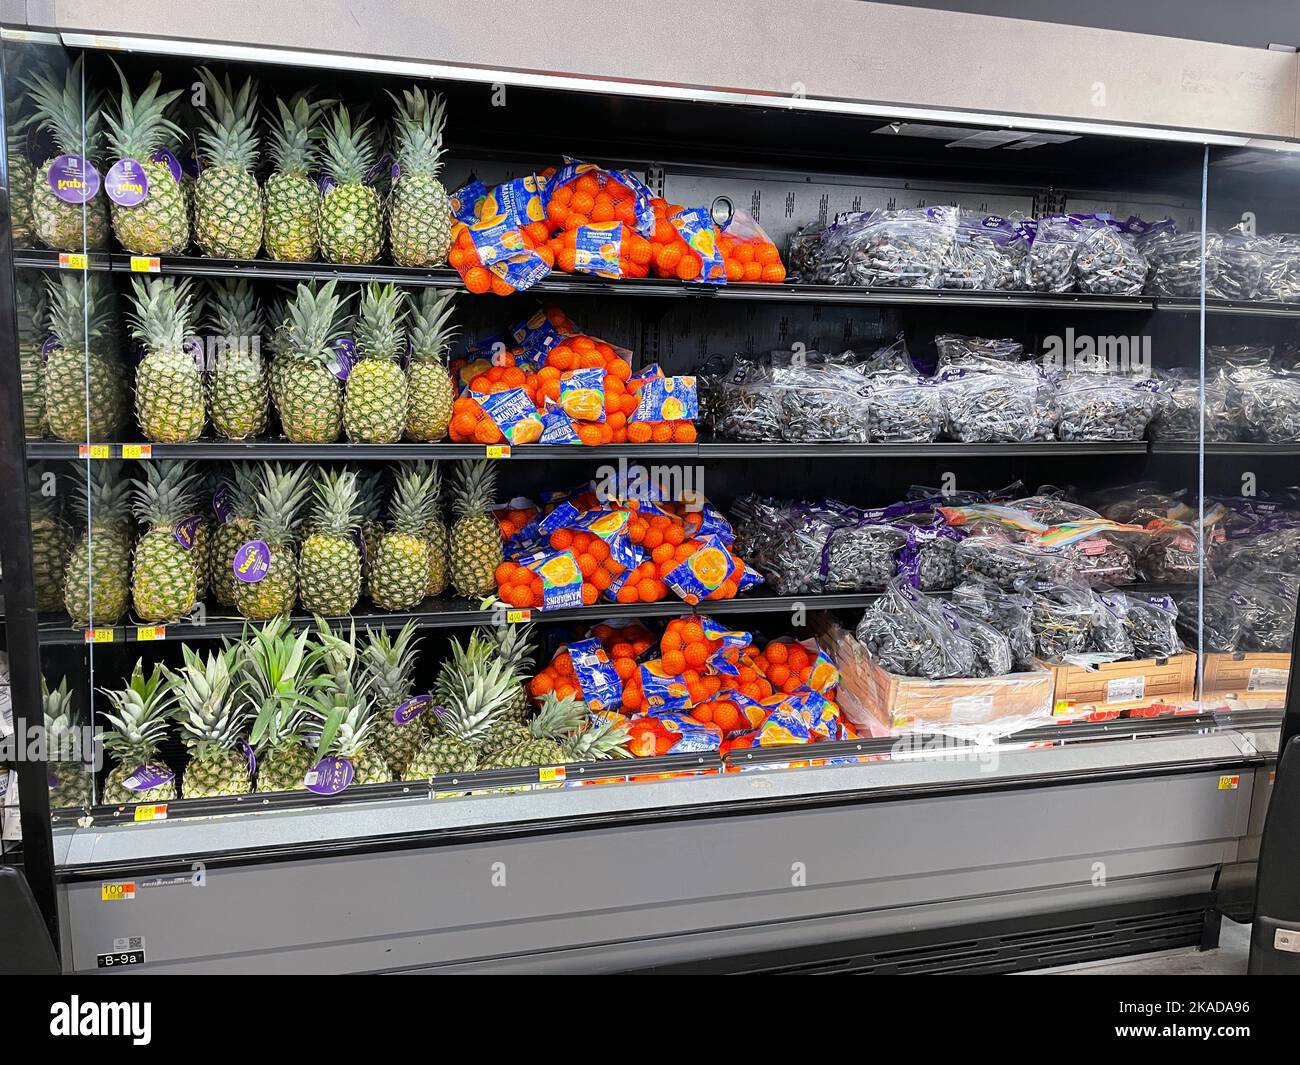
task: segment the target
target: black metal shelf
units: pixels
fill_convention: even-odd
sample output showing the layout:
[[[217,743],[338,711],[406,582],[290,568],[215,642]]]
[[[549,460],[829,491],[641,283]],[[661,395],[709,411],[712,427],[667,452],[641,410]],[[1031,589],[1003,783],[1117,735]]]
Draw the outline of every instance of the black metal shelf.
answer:
[[[43,646],[171,641],[194,641],[238,636],[249,622],[223,608],[205,605],[205,617],[200,621],[190,619],[164,624],[129,621],[93,630],[73,625],[66,616],[42,615],[38,633]],[[494,614],[467,600],[429,600],[409,612],[378,612],[365,602],[351,615],[331,621],[355,622],[358,628],[399,628],[412,621],[418,628],[462,628],[491,622]],[[877,599],[878,593],[845,593],[780,597],[761,590],[728,600],[706,601],[694,609],[712,615],[747,613],[783,613],[798,609],[815,610],[862,609]],[[522,611],[506,608],[514,619],[558,623],[595,622],[610,618],[671,617],[691,612],[692,606],[672,597],[653,603],[603,603],[571,609]],[[294,614],[291,620],[297,630],[314,625],[311,615]]]
[[[1300,455],[1300,442],[1205,442],[1204,451],[1206,455],[1240,456],[1277,456]],[[1195,441],[1154,441],[1151,445],[1152,454],[1197,454],[1201,446]]]
[[[1052,441],[969,443],[946,441],[910,443],[770,442],[741,442],[721,440],[704,440],[696,444],[700,458],[787,457],[821,458],[856,457],[973,458],[1005,456],[1078,456],[1147,454],[1147,441]]]
[[[1300,317],[1300,304],[1262,301],[1242,301],[1214,298],[1204,301],[1207,314],[1292,318]],[[1199,297],[1156,297],[1156,310],[1179,313],[1198,313],[1201,305]]]

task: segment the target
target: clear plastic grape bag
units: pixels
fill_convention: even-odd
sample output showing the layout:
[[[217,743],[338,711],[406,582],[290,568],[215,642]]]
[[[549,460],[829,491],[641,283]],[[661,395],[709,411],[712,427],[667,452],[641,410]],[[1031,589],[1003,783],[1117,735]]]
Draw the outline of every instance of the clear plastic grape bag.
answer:
[[[1049,380],[1034,367],[1013,368],[995,372],[971,372],[960,370],[940,374],[946,431],[952,439],[963,442],[1021,442],[1051,438],[1056,419],[1056,407],[1054,390]]]
[[[1300,375],[1282,374],[1271,375],[1240,382],[1233,388],[1231,401],[1239,411],[1241,435],[1244,439],[1265,442],[1289,442],[1300,441]]]
[[[1121,295],[1138,295],[1143,291],[1149,270],[1148,262],[1125,227],[1110,218],[1088,227],[1075,249],[1072,268],[1078,291],[1094,294]]]
[[[1159,407],[1160,397],[1156,383],[1148,378],[1133,378],[1107,374],[1069,374],[1061,381],[1056,394],[1060,415],[1058,433],[1060,440],[1141,440]]]
[[[952,227],[941,219],[936,221],[927,209],[879,210],[845,227],[837,236],[835,253],[843,258],[842,274],[848,280],[834,282],[869,287],[937,289],[940,285],[942,264],[953,239]]]
[[[1200,297],[1202,281],[1202,236],[1200,232],[1179,233],[1172,220],[1164,219],[1153,223],[1142,223],[1136,234],[1137,248],[1148,260],[1149,268],[1146,290],[1151,295],[1169,297]],[[1216,278],[1219,260],[1218,250],[1222,237],[1210,232],[1207,236],[1206,281],[1212,284]]]
[[[1204,386],[1204,401],[1203,405],[1199,374],[1193,371],[1176,368],[1157,372],[1157,383],[1160,390],[1161,402],[1149,426],[1149,437],[1154,440],[1189,441],[1199,440],[1203,421],[1206,441],[1229,441],[1235,439],[1237,427],[1235,409],[1229,405],[1230,386],[1226,378],[1219,374],[1208,374]]]
[[[1075,284],[1073,265],[1075,251],[1084,232],[1079,217],[1070,215],[1048,215],[1031,222],[1032,236],[1023,265],[1023,288],[1032,291],[1054,293],[1071,292]]]
[[[894,375],[877,375],[868,379],[867,436],[871,442],[926,442],[935,440],[943,429],[944,414],[939,387],[931,380],[915,375],[898,374]]]
[[[781,440],[796,442],[817,441],[866,443],[869,438],[869,387],[862,376],[845,367],[835,366],[791,365],[771,369],[771,386],[779,399]]]

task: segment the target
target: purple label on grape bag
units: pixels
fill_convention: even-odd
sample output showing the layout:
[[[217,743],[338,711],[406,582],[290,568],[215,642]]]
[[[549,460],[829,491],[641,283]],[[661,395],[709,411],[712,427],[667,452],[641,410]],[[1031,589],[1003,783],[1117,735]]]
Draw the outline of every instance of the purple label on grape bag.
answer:
[[[392,718],[397,725],[406,725],[432,706],[432,696],[426,694],[412,697],[403,702],[393,711]]]
[[[66,153],[54,159],[49,166],[47,181],[57,198],[69,204],[83,204],[91,200],[100,191],[101,179],[96,168],[81,156]]]
[[[268,575],[271,562],[271,551],[264,540],[253,540],[242,545],[237,552],[232,565],[233,572],[237,579],[245,583],[258,583]]]
[[[164,766],[156,764],[146,764],[140,766],[129,776],[122,781],[123,788],[135,792],[146,791],[166,784],[174,780],[175,774]]]
[[[333,344],[332,353],[326,364],[328,369],[341,381],[346,381],[349,377],[352,366],[356,359],[356,349],[355,342],[348,338],[341,338]]]
[[[355,769],[351,761],[343,757],[330,755],[323,758],[304,776],[304,788],[318,795],[331,795],[339,793],[351,783],[355,775]]]
[[[212,496],[212,509],[219,522],[223,524],[228,523],[234,516],[233,508],[230,499],[229,485],[223,484],[217,487]]]
[[[256,771],[257,762],[255,753],[250,743],[245,739],[242,738],[237,741],[236,748],[246,757],[249,775],[252,776]]]
[[[134,207],[144,202],[148,195],[149,187],[148,178],[138,161],[133,158],[124,158],[115,163],[107,172],[104,179],[105,194],[112,202],[121,207]]]
[[[150,161],[165,164],[177,183],[181,182],[184,172],[181,162],[177,156],[167,148],[157,150],[150,155]]]
[[[174,534],[177,541],[186,551],[192,550],[195,543],[198,528],[202,521],[201,515],[192,515],[180,520],[175,527]]]

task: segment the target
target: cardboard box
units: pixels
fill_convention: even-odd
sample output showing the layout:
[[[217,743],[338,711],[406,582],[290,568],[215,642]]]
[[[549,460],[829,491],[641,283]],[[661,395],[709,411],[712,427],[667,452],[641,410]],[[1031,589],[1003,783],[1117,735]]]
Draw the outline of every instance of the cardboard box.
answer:
[[[1157,704],[1172,706],[1195,701],[1196,655],[1191,651],[1167,658],[1122,661],[1100,664],[1092,668],[1070,664],[1041,662],[1053,674],[1055,687],[1053,715],[1058,718],[1070,718],[1097,713],[1117,717],[1121,712],[1144,709]]]
[[[1280,707],[1284,704],[1291,665],[1291,654],[1286,652],[1240,652],[1236,653],[1206,653],[1203,666],[1202,698],[1231,696],[1243,705],[1254,708]]]
[[[895,675],[885,670],[863,644],[827,615],[813,620],[820,640],[837,664],[842,679],[836,696],[842,711],[855,726],[866,728],[934,730],[947,727],[974,728],[993,725],[995,731],[1011,731],[1050,720],[1053,701],[1053,675],[1046,668],[988,678],[963,678],[932,680]]]

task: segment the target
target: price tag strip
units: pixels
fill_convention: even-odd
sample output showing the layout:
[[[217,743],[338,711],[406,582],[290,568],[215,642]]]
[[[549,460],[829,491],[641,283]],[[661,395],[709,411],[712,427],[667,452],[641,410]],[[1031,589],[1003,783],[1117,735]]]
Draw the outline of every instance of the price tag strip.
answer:
[[[130,268],[132,272],[151,273],[156,273],[160,272],[160,261],[159,257],[153,256],[140,256],[132,255],[130,261]]]
[[[80,444],[78,447],[78,458],[85,459],[106,460],[112,458],[112,447],[108,444]]]
[[[135,807],[133,818],[135,822],[148,822],[167,819],[168,808],[167,804],[142,804]]]
[[[158,641],[166,639],[166,626],[141,626],[136,628],[136,641],[141,642]]]
[[[121,457],[124,459],[134,459],[139,460],[152,459],[152,444],[123,444],[121,450]]]
[[[91,628],[84,630],[84,642],[89,643],[112,643],[115,639],[115,630],[111,628]]]
[[[86,271],[89,267],[89,257],[84,253],[68,253],[64,252],[59,254],[59,268],[64,269]]]
[[[511,456],[511,445],[486,445],[485,450],[486,459],[509,459]]]

